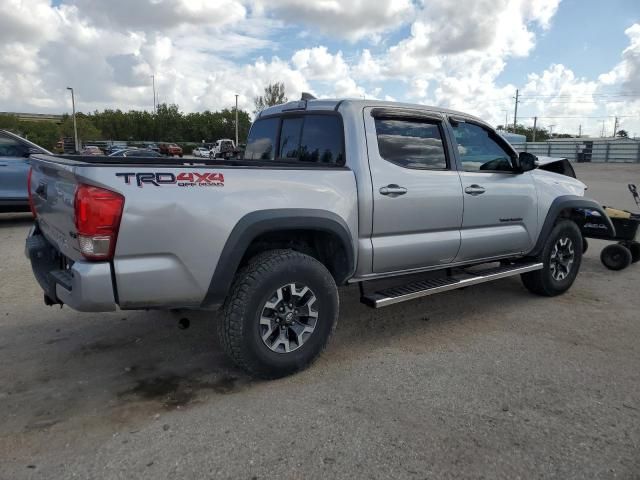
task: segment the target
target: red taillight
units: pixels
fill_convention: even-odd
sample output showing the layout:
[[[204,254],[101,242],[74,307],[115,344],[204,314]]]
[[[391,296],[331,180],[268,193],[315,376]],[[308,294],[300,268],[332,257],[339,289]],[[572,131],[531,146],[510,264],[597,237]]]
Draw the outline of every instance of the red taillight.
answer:
[[[31,190],[31,184],[33,168],[31,167],[29,170],[27,180],[28,200],[31,212],[34,218],[36,217],[36,212]]]
[[[98,187],[81,184],[76,190],[74,206],[75,210],[75,223],[81,252],[85,258],[92,260],[109,260],[113,258],[119,226],[124,204],[124,197],[117,193]]]

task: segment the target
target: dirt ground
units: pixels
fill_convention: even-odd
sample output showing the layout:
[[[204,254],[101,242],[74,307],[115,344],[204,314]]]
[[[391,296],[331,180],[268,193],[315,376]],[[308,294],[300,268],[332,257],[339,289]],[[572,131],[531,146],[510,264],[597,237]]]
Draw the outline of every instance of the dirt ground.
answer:
[[[215,337],[215,313],[189,314],[190,329],[178,328],[179,315],[155,312],[78,313],[69,309],[46,307],[23,252],[30,216],[0,214],[0,479],[108,478],[380,478],[640,478],[640,263],[618,273],[605,270],[598,257],[604,242],[592,241],[576,284],[565,296],[549,299],[530,295],[516,277],[373,311],[359,303],[357,287],[342,288],[340,324],[330,346],[318,362],[301,374],[274,382],[254,381],[235,368],[223,355]],[[640,185],[640,165],[577,165],[578,176],[590,186],[588,194],[605,204],[631,209],[635,207],[625,185],[632,180]]]

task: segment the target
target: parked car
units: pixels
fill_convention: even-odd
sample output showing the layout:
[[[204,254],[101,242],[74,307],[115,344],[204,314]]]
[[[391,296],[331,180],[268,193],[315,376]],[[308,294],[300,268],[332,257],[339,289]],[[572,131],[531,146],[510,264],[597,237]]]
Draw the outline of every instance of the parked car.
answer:
[[[162,157],[162,155],[158,152],[152,150],[146,149],[128,148],[130,149],[125,149],[117,151],[109,155],[111,157]]]
[[[35,153],[53,155],[49,151],[17,135],[4,130],[0,130],[0,212],[16,212],[29,211],[28,191],[27,186],[31,160],[31,155]]]
[[[33,161],[31,195],[37,216],[27,241],[27,251],[47,304],[66,304],[79,311],[111,311],[117,309],[224,309],[217,322],[222,348],[241,367],[256,376],[274,378],[304,369],[322,352],[335,328],[339,313],[338,285],[358,283],[363,304],[377,308],[445,291],[518,275],[527,289],[542,296],[561,295],[571,287],[581,266],[584,208],[601,214],[603,229],[615,231],[599,203],[584,197],[586,186],[575,178],[536,168],[536,156],[526,152],[518,153],[483,120],[463,113],[431,107],[362,100],[303,100],[262,110],[250,130],[244,159],[231,166],[222,161],[196,167],[179,160],[128,167],[89,157],[39,156]],[[500,285],[495,286],[495,302],[510,301]]]
[[[105,152],[106,155],[110,155],[118,151],[123,150],[128,148],[127,144],[125,143],[113,143],[106,147]]]
[[[98,156],[104,155],[104,153],[99,147],[95,146],[85,146],[80,152],[81,155]]]
[[[160,151],[160,149],[158,145],[154,143],[149,143],[144,146],[144,148],[158,152]]]
[[[216,159],[219,158],[229,158],[234,156],[236,150],[234,141],[230,139],[221,139],[216,141],[209,153],[210,158]]]
[[[207,148],[201,147],[197,147],[192,150],[192,155],[196,157],[208,158],[209,156],[209,151]]]
[[[162,143],[159,147],[159,152],[162,154],[170,157],[177,156],[181,158],[183,157],[183,152],[182,148],[177,145],[173,143]]]

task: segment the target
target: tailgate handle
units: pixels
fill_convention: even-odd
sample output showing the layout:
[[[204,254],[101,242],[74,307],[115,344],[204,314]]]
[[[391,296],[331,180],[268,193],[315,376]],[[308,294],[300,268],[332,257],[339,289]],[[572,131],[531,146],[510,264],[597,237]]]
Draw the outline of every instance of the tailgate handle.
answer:
[[[35,193],[43,199],[47,199],[47,187],[45,183],[40,183],[37,188],[36,187]]]

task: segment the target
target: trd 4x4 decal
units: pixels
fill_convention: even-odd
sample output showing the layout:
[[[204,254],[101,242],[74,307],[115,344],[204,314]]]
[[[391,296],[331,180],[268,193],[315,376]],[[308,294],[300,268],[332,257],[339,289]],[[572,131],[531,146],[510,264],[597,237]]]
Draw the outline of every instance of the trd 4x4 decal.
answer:
[[[222,173],[204,172],[181,172],[176,175],[170,172],[142,172],[138,173],[128,172],[120,172],[115,174],[118,177],[123,177],[126,184],[131,184],[133,178],[138,187],[142,187],[146,184],[156,186],[176,184],[180,187],[199,187],[216,186],[220,187],[224,186],[224,176]]]

